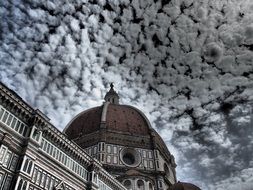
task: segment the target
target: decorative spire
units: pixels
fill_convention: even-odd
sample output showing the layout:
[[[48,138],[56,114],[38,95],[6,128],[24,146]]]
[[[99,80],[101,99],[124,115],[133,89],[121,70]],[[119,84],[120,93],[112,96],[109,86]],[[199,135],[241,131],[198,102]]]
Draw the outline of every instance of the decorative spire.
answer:
[[[104,98],[106,102],[109,102],[113,104],[119,104],[119,97],[115,90],[114,89],[114,85],[112,82],[110,85],[110,89],[106,94]]]
[[[114,90],[113,87],[114,89],[114,84],[112,83],[111,82],[110,86],[112,90]]]

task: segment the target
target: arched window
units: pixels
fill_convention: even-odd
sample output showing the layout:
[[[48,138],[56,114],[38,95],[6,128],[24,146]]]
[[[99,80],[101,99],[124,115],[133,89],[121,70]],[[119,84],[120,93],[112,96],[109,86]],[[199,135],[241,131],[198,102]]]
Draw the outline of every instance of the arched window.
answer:
[[[40,131],[36,128],[34,128],[34,130],[32,134],[32,138],[37,141],[39,141],[40,133]]]
[[[153,186],[152,183],[149,182],[149,190],[153,190]]]
[[[32,161],[30,160],[28,167],[27,173],[31,174],[29,173],[31,173],[32,165]]]
[[[22,187],[23,183],[23,179],[22,178],[19,182],[18,188],[16,189],[20,190]]]
[[[130,180],[125,180],[123,184],[124,184],[124,185],[127,189],[131,189],[132,185]]]
[[[27,170],[29,159],[26,159],[23,169],[23,171],[25,171],[26,173]]]
[[[26,190],[27,185],[27,181],[25,181],[23,185],[22,190]]]
[[[137,182],[137,186],[139,190],[144,190],[144,181],[139,179]]]
[[[96,173],[93,173],[93,179],[96,184],[97,182],[97,177]]]
[[[29,158],[27,158],[24,165],[23,170],[25,172],[29,174],[31,173],[32,165],[33,163],[31,159]]]

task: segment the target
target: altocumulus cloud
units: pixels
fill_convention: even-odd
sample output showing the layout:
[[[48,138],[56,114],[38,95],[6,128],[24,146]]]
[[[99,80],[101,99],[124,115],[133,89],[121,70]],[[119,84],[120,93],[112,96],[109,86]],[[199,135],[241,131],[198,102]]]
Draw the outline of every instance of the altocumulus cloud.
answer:
[[[109,83],[114,82],[121,97],[121,103],[134,105],[143,110],[154,126],[161,134],[176,158],[178,165],[177,171],[179,180],[193,182],[205,189],[238,189],[249,190],[253,185],[252,171],[253,167],[252,151],[253,147],[252,121],[253,77],[253,2],[249,0],[228,1],[222,0],[174,0],[168,1],[160,0],[22,0],[0,1],[1,22],[0,27],[0,79],[32,105],[42,110],[59,129],[63,129],[67,122],[80,111],[96,105],[100,105]]]

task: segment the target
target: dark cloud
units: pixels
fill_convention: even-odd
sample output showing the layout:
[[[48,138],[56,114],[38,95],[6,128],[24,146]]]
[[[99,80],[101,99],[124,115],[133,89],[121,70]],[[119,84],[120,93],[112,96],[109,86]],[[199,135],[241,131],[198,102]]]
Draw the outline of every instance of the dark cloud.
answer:
[[[88,0],[84,1],[50,0],[9,0],[0,2],[1,21],[0,26],[0,59],[0,79],[19,94],[32,105],[39,108],[50,117],[58,128],[62,129],[72,117],[83,110],[96,105],[100,105],[109,83],[114,82],[121,97],[121,103],[134,105],[143,110],[153,125],[165,139],[172,153],[175,154],[178,165],[177,171],[179,180],[191,181],[196,183],[204,189],[240,188],[246,190],[252,186],[252,176],[253,160],[249,157],[252,153],[252,117],[251,102],[253,98],[253,68],[252,59],[253,29],[252,14],[253,4],[250,0],[232,1],[213,0],[209,1],[178,0],[166,1],[140,0]]]
[[[247,103],[243,104],[237,103],[224,106],[220,108],[218,113],[213,113],[208,116],[210,118],[202,118],[204,121],[203,128],[197,131],[191,131],[175,130],[172,140],[173,143],[180,152],[182,165],[189,167],[197,174],[191,180],[197,179],[196,176],[198,176],[199,183],[214,184],[217,186],[208,185],[210,189],[224,189],[229,186],[232,190],[235,187],[241,187],[231,182],[229,184],[229,178],[234,181],[235,175],[242,183],[246,182],[252,185],[252,176],[250,172],[242,175],[241,172],[245,172],[252,169],[252,158],[250,158],[252,153],[252,136],[253,132],[252,125],[252,103]],[[191,164],[186,162],[191,159]]]

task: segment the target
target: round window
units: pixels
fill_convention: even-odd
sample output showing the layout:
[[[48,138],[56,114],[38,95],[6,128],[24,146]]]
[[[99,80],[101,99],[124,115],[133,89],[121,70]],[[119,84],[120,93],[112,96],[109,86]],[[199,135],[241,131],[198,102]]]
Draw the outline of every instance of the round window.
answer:
[[[141,160],[141,157],[139,152],[132,148],[125,148],[121,150],[120,157],[121,161],[127,166],[132,167],[136,167],[140,164]]]
[[[123,155],[123,160],[126,164],[131,165],[135,163],[135,158],[133,154],[127,153]]]
[[[131,188],[131,181],[129,180],[125,180],[127,181],[123,181],[125,182],[123,183],[126,188],[129,189]]]

